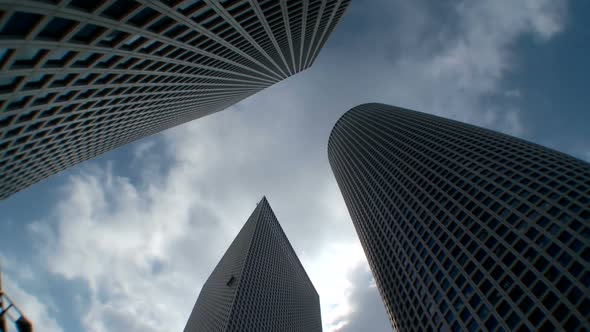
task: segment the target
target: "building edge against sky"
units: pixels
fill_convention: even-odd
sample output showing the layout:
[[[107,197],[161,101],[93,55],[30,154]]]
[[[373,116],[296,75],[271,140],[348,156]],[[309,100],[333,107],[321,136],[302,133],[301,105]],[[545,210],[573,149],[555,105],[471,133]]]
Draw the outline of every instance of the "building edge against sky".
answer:
[[[2,199],[64,169],[120,146],[180,124],[221,110],[271,85],[311,66],[351,0],[233,0],[227,1],[205,0],[95,0],[57,0],[53,1],[13,0],[0,4],[0,195]]]
[[[203,286],[186,326],[184,332],[239,331],[260,331],[276,332],[287,331],[314,332],[322,330],[319,296],[273,212],[266,198],[263,197]]]
[[[330,136],[328,150],[330,163],[365,252],[392,325],[399,331],[422,330],[519,330],[590,330],[590,164],[556,151],[497,132],[431,115],[386,105],[373,103],[360,105],[345,113],[337,122]]]

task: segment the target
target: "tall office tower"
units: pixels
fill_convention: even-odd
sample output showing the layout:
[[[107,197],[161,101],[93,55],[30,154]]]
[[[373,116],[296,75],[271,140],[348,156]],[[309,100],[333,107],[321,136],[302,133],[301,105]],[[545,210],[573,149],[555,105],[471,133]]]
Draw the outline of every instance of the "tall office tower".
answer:
[[[117,147],[174,126],[221,110],[310,66],[351,0],[189,0],[5,0],[0,6],[0,200],[52,174]]]
[[[185,332],[245,331],[274,332],[290,331],[313,332],[322,330],[319,297],[315,289],[276,218],[267,200],[263,197],[204,285],[185,328]]]
[[[427,331],[438,330],[461,331],[589,331],[590,325],[590,165],[567,155],[516,138],[478,127],[430,115],[381,104],[366,104],[355,107],[342,116],[331,133],[328,150],[330,162],[365,252],[392,324],[399,331]]]

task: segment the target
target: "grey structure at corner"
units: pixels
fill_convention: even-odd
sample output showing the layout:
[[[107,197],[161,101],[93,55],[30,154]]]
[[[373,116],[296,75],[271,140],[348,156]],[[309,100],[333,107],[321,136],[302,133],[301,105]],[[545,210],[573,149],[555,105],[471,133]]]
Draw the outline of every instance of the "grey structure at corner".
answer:
[[[185,328],[184,332],[249,331],[272,332],[314,332],[322,330],[319,296],[275,216],[266,198],[263,197],[204,285]]]
[[[221,110],[271,85],[311,66],[319,52],[347,7],[350,0],[57,0],[48,1],[27,0],[5,0],[0,3],[0,142],[0,200],[66,168],[122,145],[177,125]]]
[[[330,136],[328,151],[330,162],[365,252],[393,327],[400,331],[508,331],[589,331],[590,324],[590,164],[566,155],[504,134],[426,114],[381,104],[364,104],[351,109],[340,118]]]

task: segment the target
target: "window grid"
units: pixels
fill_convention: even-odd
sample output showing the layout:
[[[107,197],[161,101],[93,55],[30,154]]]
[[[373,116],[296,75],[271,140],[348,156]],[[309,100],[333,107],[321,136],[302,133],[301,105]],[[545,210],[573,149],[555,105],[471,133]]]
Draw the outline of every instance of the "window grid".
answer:
[[[263,198],[216,267],[202,289],[185,328],[185,332],[208,331],[294,331],[309,332],[322,331],[319,296],[280,225],[267,200]]]
[[[241,0],[229,1],[197,0],[173,1],[99,0],[95,1],[71,0],[42,1],[20,0],[2,4],[0,22],[0,200],[56,172],[114,148],[176,125],[223,109],[285,78],[309,67],[315,58],[325,38],[332,30],[348,4],[349,0]]]
[[[331,135],[328,149],[331,164],[373,271],[393,326],[400,330],[517,330],[522,331],[563,329],[572,331],[588,329],[590,281],[590,165],[557,152],[499,133],[421,113],[379,104],[365,104],[348,111],[338,122]]]

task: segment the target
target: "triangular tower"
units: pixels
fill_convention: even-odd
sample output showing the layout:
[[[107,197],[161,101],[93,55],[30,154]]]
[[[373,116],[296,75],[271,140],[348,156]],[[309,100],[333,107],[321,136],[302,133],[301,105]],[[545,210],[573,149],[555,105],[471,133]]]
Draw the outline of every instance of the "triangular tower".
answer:
[[[315,289],[281,227],[265,196],[259,203],[204,285],[185,328],[184,332],[211,331],[303,331],[307,332],[321,331],[321,321],[319,297]]]

